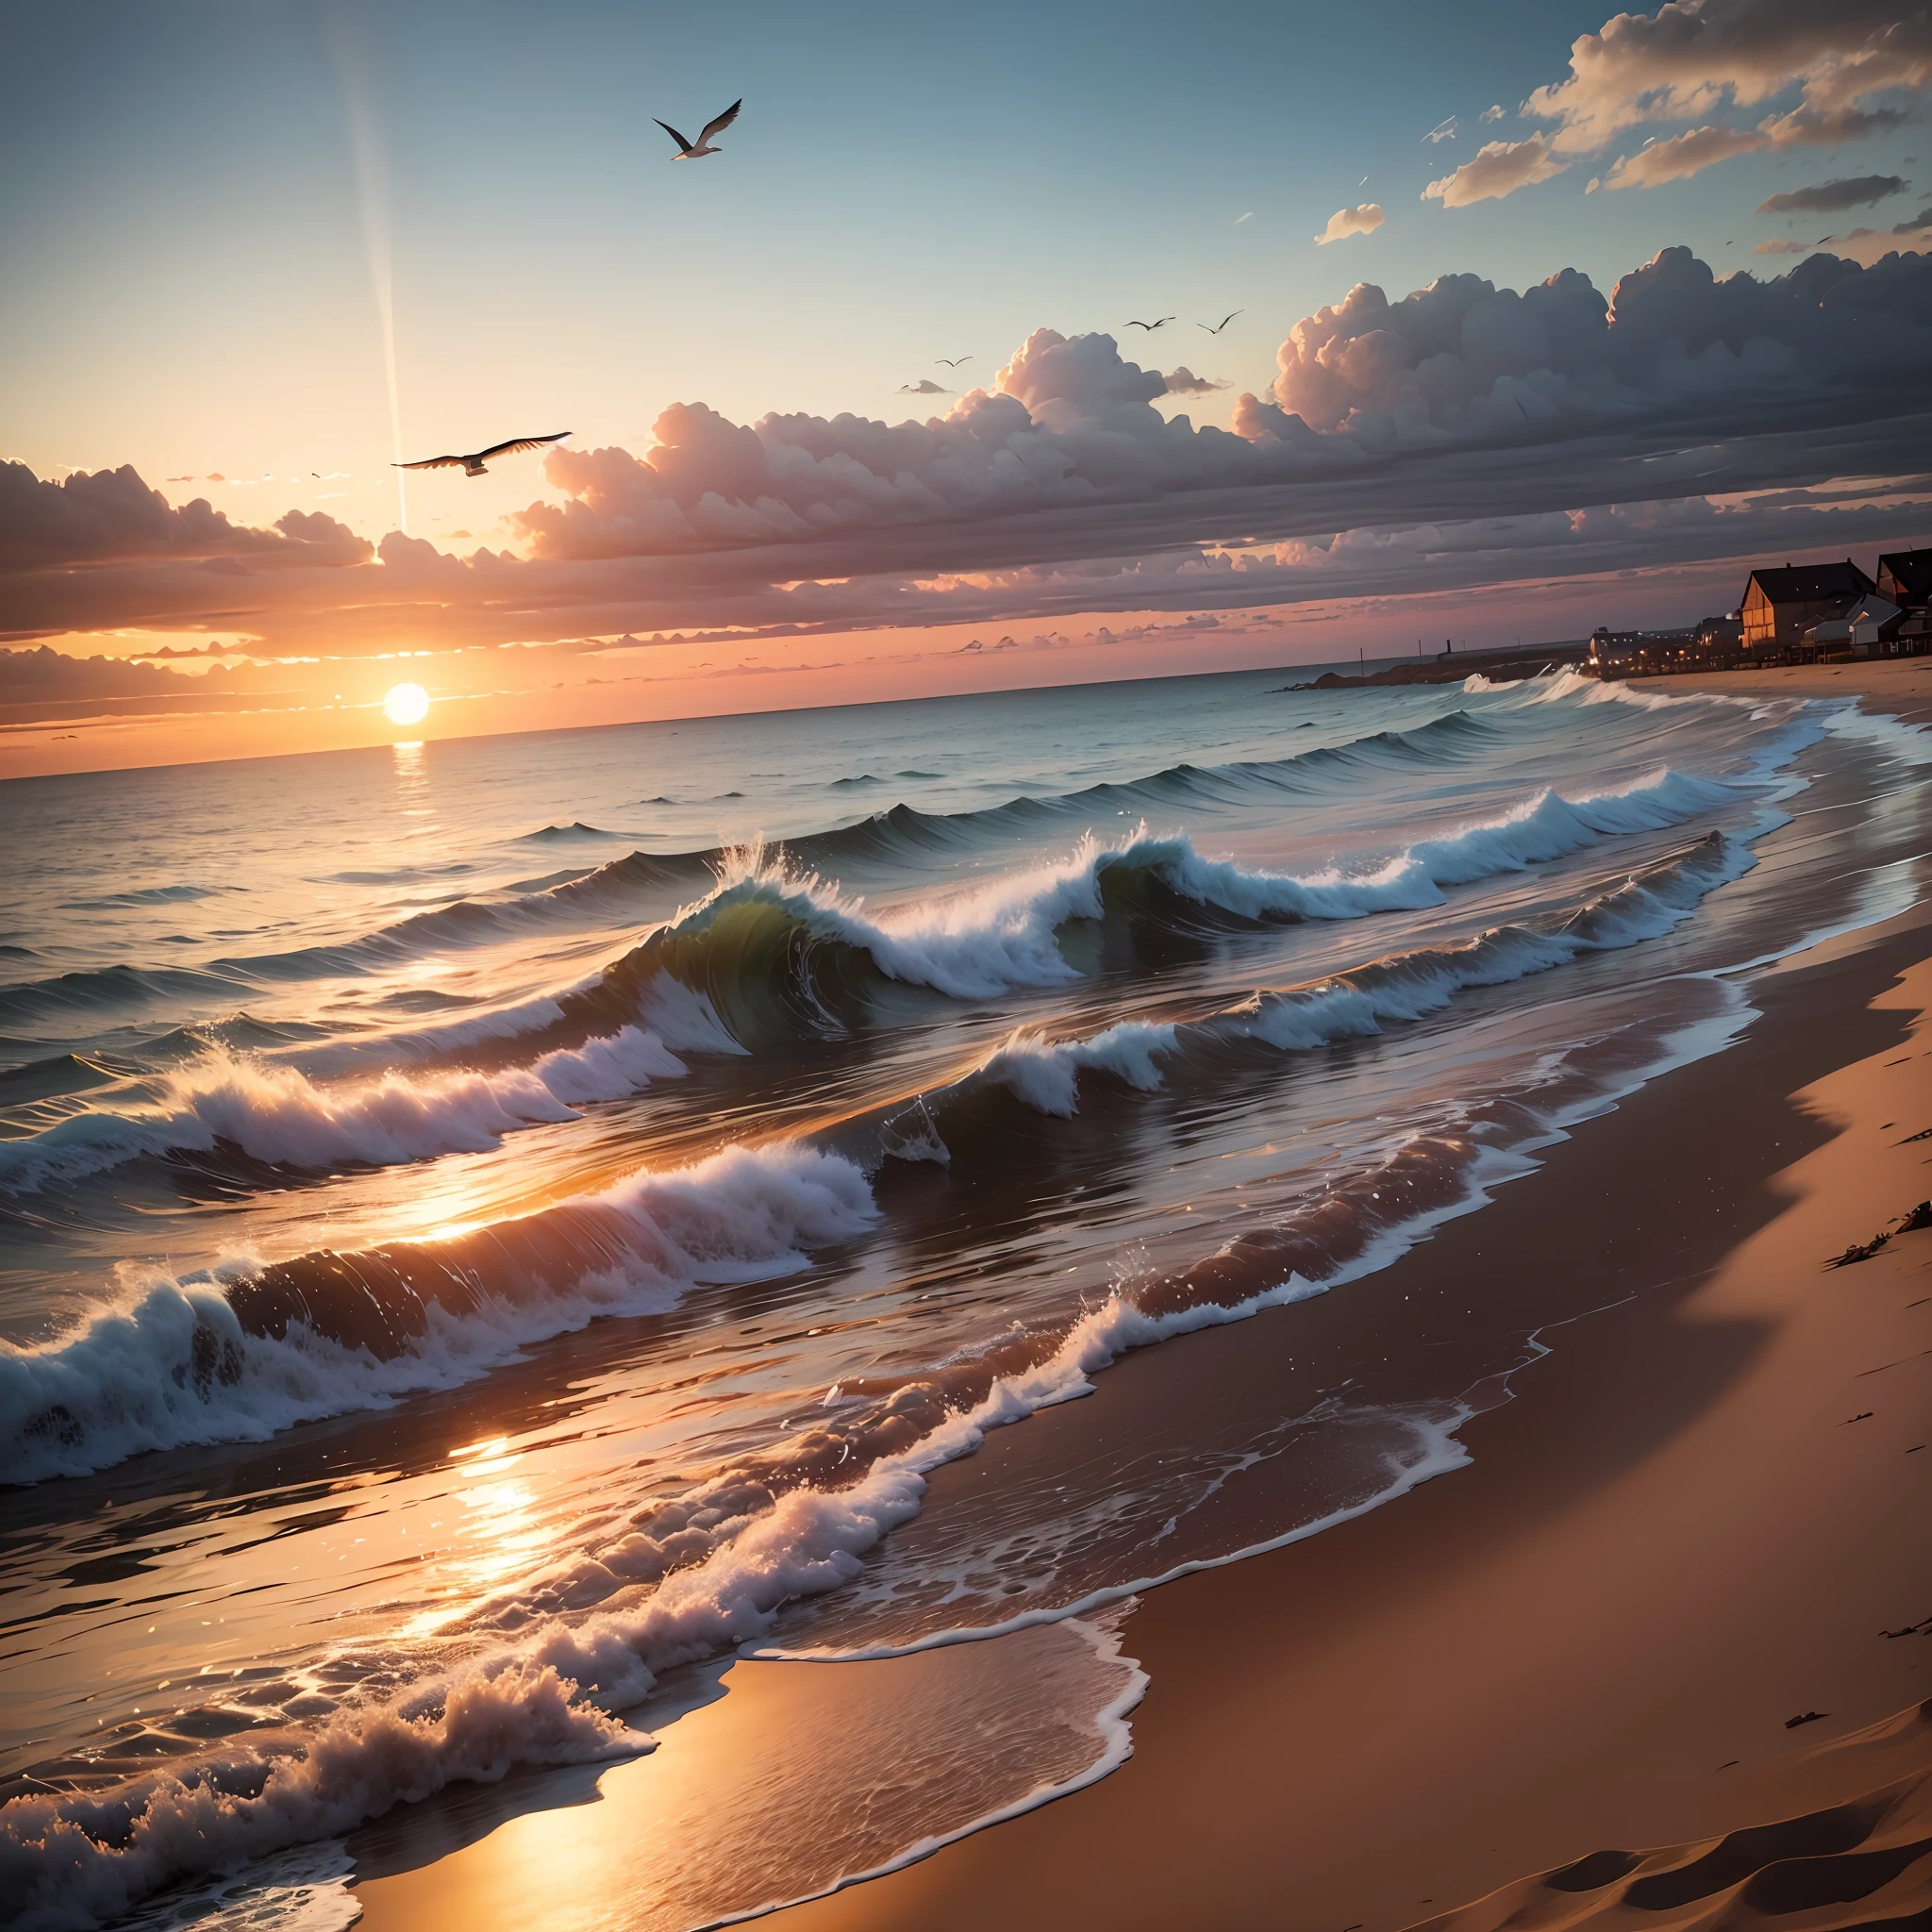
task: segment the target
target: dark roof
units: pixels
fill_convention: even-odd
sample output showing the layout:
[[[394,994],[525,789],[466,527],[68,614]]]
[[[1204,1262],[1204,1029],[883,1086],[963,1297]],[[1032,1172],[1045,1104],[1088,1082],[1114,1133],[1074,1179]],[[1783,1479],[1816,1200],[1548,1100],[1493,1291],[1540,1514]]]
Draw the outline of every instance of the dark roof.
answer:
[[[1881,573],[1889,573],[1897,584],[1914,597],[1924,597],[1932,594],[1932,549],[1923,548],[1905,552],[1883,554],[1877,558]]]
[[[1756,569],[1751,575],[1772,604],[1818,602],[1860,596],[1876,588],[1871,578],[1847,559],[1821,564]]]

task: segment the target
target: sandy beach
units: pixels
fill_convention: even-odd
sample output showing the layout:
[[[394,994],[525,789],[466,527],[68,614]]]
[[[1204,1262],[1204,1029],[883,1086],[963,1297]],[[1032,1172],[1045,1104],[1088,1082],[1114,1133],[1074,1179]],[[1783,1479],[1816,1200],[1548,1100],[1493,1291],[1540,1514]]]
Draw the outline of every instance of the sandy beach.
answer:
[[[1460,1433],[1470,1464],[1336,1530],[1146,1592],[1119,1624],[1119,1647],[1148,1677],[1126,1763],[1085,1789],[774,1920],[797,1932],[1016,1923],[1283,1927],[1385,1932],[1419,1925],[1903,1925],[1932,1905],[1932,1549],[1923,1536],[1932,1452],[1932,1230],[1898,1233],[1856,1266],[1827,1265],[1932,1195],[1932,915],[1924,908],[1800,954],[1754,982],[1760,1016],[1731,1050],[1657,1079],[1548,1153],[1541,1169],[1341,1295],[1128,1357],[1085,1400],[990,1438],[980,1456],[935,1474],[932,1512],[1013,1464],[1078,1458],[1174,1412],[1370,1357],[1375,1339],[1476,1298],[1547,1310],[1555,1279],[1566,1318],[1524,1322],[1530,1361]],[[736,1663],[719,1702],[668,1727],[658,1755],[531,1799],[506,1789],[453,1815],[440,1846],[372,1833],[360,1845],[357,1893],[370,1932],[623,1923],[663,1894],[653,1848],[692,1829],[707,1768],[752,1760],[770,1816],[808,1802],[816,1754],[846,1765],[954,1672],[950,1709],[974,1724],[970,1660],[1000,1642],[870,1666]],[[1923,714],[1932,679],[1920,662],[1873,675],[1874,708]],[[878,1774],[944,1786],[951,1739],[913,1739]],[[858,1738],[824,1744],[836,1679],[867,1673]],[[1830,670],[1765,675],[1809,691]]]

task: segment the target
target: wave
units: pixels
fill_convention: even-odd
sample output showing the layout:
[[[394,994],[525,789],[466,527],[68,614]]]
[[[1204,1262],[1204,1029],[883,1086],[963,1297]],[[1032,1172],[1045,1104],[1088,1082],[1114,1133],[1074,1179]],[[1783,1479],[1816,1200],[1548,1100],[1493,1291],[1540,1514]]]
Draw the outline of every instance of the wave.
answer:
[[[383,1406],[411,1391],[458,1386],[512,1357],[525,1343],[576,1330],[600,1315],[662,1312],[695,1285],[762,1280],[804,1267],[808,1251],[865,1232],[878,1218],[866,1177],[846,1158],[796,1143],[758,1150],[733,1148],[684,1169],[639,1172],[607,1190],[465,1233],[344,1255],[326,1250],[217,1276],[132,1278],[122,1299],[97,1309],[74,1331],[39,1347],[0,1346],[0,1484],[85,1474],[146,1451],[200,1443],[259,1441],[301,1422]]]
[[[1069,856],[966,892],[871,916],[858,899],[817,874],[796,875],[779,857],[754,848],[730,859],[711,891],[605,971],[595,984],[558,999],[566,1027],[603,1024],[638,1008],[666,977],[699,994],[731,1038],[747,1047],[802,1034],[841,1034],[868,1021],[893,984],[967,1000],[1068,983],[1085,975],[1061,948],[1060,930],[1077,921],[1171,940],[1301,921],[1341,921],[1440,905],[1456,887],[1576,853],[1600,840],[1664,829],[1740,801],[1734,788],[1665,769],[1623,788],[1570,800],[1545,790],[1503,815],[1409,846],[1377,864],[1298,876],[1204,858],[1186,835],[1104,841],[1086,834]]]
[[[1462,991],[1507,984],[1572,963],[1588,952],[1617,950],[1665,935],[1690,917],[1710,891],[1741,876],[1756,864],[1755,855],[1720,832],[1688,851],[1646,867],[1557,921],[1495,927],[1458,944],[1421,948],[1290,989],[1261,991],[1220,1013],[1191,1023],[1122,1023],[1086,1040],[1053,1041],[1035,1032],[1015,1033],[948,1093],[923,1095],[917,1105],[937,1144],[925,1148],[924,1158],[948,1158],[943,1137],[951,1098],[991,1086],[1003,1087],[1036,1111],[1065,1118],[1076,1113],[1080,1074],[1097,1071],[1143,1092],[1164,1086],[1163,1060],[1257,1041],[1281,1051],[1309,1051],[1342,1040],[1376,1036],[1388,1024],[1413,1022],[1443,1008]]]
[[[1205,768],[1180,764],[1135,780],[1040,798],[1022,795],[996,807],[952,814],[928,814],[901,803],[851,825],[805,834],[775,846],[797,870],[831,872],[857,865],[917,868],[939,855],[967,853],[1019,830],[1045,832],[1080,817],[1251,803],[1257,797],[1331,790],[1337,779],[1373,778],[1397,768],[1469,762],[1495,750],[1497,727],[1457,710],[1408,731],[1382,730],[1339,746],[1321,747],[1282,759]],[[654,895],[688,891],[733,865],[731,848],[712,847],[665,855],[636,851],[584,872],[505,887],[506,897],[463,897],[339,943],[216,960],[213,969],[275,981],[362,974],[431,951],[495,944],[550,924],[591,924],[635,917]],[[544,827],[517,842],[582,843],[622,836],[580,823]],[[416,874],[337,874],[366,883],[414,878]],[[885,781],[866,773],[833,785],[863,789]],[[931,777],[909,770],[900,777]]]
[[[0,1025],[14,1026],[49,1023],[97,1023],[102,1016],[164,1005],[221,1006],[244,999],[257,990],[252,983],[217,971],[168,968],[142,968],[121,964],[0,988]]]
[[[827,1129],[820,1148],[797,1142],[727,1153],[674,1174],[639,1174],[612,1190],[451,1238],[345,1255],[324,1253],[199,1282],[155,1281],[70,1339],[43,1349],[0,1351],[0,1415],[20,1418],[11,1442],[0,1437],[0,1482],[92,1470],[141,1450],[206,1441],[256,1440],[280,1426],[483,1374],[521,1344],[580,1326],[598,1314],[661,1307],[691,1282],[748,1278],[802,1264],[803,1250],[865,1230],[877,1216],[864,1174],[888,1158],[949,1160],[954,1143],[983,1144],[980,1095],[1002,1088],[1042,1115],[1074,1114],[1082,1074],[1098,1072],[1141,1091],[1163,1086],[1166,1062],[1191,1058],[1211,1078],[1217,1054],[1308,1050],[1437,1012],[1463,990],[1502,984],[1666,933],[1756,861],[1747,849],[1716,833],[1687,852],[1641,870],[1558,921],[1494,928],[1461,945],[1420,949],[1294,988],[1265,991],[1195,1022],[1118,1024],[1087,1040],[1056,1042],[1017,1034],[958,1081]],[[325,1152],[340,1122],[317,1123],[295,1088],[250,1091],[267,1144]],[[638,1078],[640,1066],[613,1055],[554,1057],[549,1100],[577,1082]],[[499,1096],[477,1101],[466,1079],[425,1129],[446,1140]],[[379,1119],[367,1131],[391,1135],[424,1127],[421,1090],[410,1090],[403,1128]],[[634,1048],[655,1067],[682,1067],[649,1035]],[[212,1080],[200,1124],[237,1097]]]
[[[373,1081],[320,1088],[294,1068],[261,1062],[219,1046],[146,1085],[159,1088],[152,1099],[79,1112],[37,1134],[0,1142],[0,1192],[26,1193],[142,1158],[236,1150],[252,1161],[314,1172],[352,1166],[387,1166],[452,1153],[487,1151],[505,1134],[537,1124],[572,1121],[584,1105],[625,1097],[659,1078],[681,1078],[688,1069],[653,1034],[627,1026],[614,1035],[545,1055],[527,1067],[411,1077],[394,1070]]]

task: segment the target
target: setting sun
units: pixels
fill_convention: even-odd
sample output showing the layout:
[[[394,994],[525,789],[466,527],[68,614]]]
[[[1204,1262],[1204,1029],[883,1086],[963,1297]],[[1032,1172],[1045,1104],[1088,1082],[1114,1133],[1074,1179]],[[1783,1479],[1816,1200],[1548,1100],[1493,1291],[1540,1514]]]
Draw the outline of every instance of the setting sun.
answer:
[[[383,702],[384,711],[391,721],[399,725],[410,725],[418,724],[425,717],[430,706],[429,694],[422,686],[414,683],[403,683],[390,689]]]

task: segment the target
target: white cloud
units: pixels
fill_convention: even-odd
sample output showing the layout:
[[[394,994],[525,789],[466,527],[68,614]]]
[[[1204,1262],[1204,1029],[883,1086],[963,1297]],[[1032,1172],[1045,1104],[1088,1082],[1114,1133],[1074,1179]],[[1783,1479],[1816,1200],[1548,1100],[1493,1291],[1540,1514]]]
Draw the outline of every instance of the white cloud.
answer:
[[[1479,190],[1451,177],[1440,198],[1452,208],[1513,192],[1576,158],[1602,153],[1633,127],[1677,123],[1699,124],[1623,160],[1605,178],[1605,186],[1658,185],[1740,153],[1805,145],[1840,145],[1901,125],[1911,100],[1932,88],[1932,13],[1905,0],[1668,0],[1652,14],[1624,11],[1573,42],[1569,75],[1530,93],[1522,111],[1547,124],[1547,171],[1494,165]],[[1757,113],[1751,125],[1712,121],[1715,113]]]
[[[1324,245],[1354,236],[1370,234],[1381,226],[1386,219],[1383,208],[1377,203],[1370,202],[1354,207],[1338,209],[1330,218],[1324,232],[1313,239],[1318,244]]]
[[[1479,118],[1482,123],[1489,124],[1499,122],[1505,118],[1505,109],[1499,103],[1485,108]]]
[[[1619,159],[1602,180],[1607,190],[1659,186],[1688,177],[1719,161],[1742,154],[1761,150],[1769,144],[1765,137],[1755,131],[1715,125],[1697,127],[1669,138],[1651,142],[1634,154]]]
[[[1232,386],[1226,379],[1213,379],[1191,373],[1184,364],[1165,375],[1166,393],[1176,395],[1196,395],[1224,391]]]
[[[1458,127],[1457,117],[1450,116],[1422,137],[1424,144],[1437,144],[1457,139]]]
[[[1522,188],[1549,179],[1564,171],[1568,163],[1557,158],[1547,136],[1536,135],[1516,142],[1491,142],[1482,147],[1475,158],[1457,169],[1452,175],[1429,183],[1423,198],[1439,200],[1447,208],[1461,208],[1488,199],[1501,199]]]

